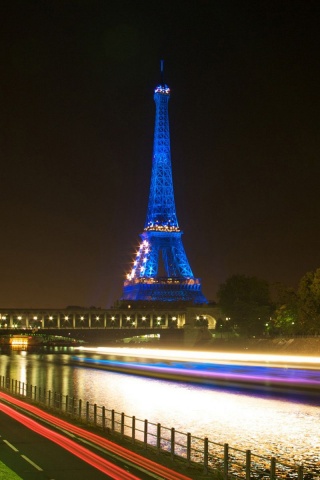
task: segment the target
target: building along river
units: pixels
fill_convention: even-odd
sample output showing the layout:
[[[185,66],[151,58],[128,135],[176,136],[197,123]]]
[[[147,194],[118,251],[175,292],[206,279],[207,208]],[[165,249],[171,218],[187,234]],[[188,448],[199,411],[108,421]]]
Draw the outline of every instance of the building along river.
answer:
[[[261,391],[248,389],[240,385],[230,387],[224,385],[178,382],[111,371],[93,366],[89,368],[73,360],[81,355],[79,351],[60,347],[38,351],[18,351],[7,349],[1,351],[0,375],[9,378],[70,396],[133,416],[166,426],[200,437],[207,436],[210,440],[242,449],[250,449],[255,453],[267,456],[275,456],[283,461],[287,458],[290,463],[302,463],[312,467],[313,471],[320,472],[320,447],[319,426],[320,422],[319,393],[294,395],[286,391],[278,392],[267,389]],[[86,352],[85,357],[94,360],[101,358],[101,354]]]

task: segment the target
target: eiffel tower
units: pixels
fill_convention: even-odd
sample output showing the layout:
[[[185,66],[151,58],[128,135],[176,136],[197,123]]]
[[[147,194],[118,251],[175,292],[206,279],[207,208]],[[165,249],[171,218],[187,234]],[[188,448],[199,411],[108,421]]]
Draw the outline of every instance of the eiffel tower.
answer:
[[[200,279],[194,276],[187,258],[182,241],[182,232],[179,227],[176,213],[172,175],[170,145],[168,106],[170,95],[170,89],[163,81],[163,61],[161,61],[161,84],[154,89],[154,99],[156,107],[153,154],[151,181],[147,215],[143,233],[140,235],[141,241],[131,270],[124,283],[122,300],[161,302],[188,302],[196,304],[208,303],[202,292]]]

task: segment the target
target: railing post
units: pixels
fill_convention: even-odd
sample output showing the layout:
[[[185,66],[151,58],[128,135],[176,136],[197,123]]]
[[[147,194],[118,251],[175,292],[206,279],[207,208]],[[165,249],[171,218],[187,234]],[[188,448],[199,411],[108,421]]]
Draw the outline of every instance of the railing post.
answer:
[[[144,421],[144,448],[147,449],[148,437],[148,421],[146,418]]]
[[[206,436],[204,439],[204,473],[207,474],[208,470],[208,439]]]
[[[102,406],[102,430],[105,431],[105,423],[106,419],[105,414],[105,406]]]
[[[250,480],[251,466],[251,450],[246,450],[246,480]]]
[[[226,442],[224,445],[224,467],[223,472],[224,480],[228,480],[229,461],[229,446]]]
[[[83,400],[79,399],[78,408],[78,415],[81,420],[82,414],[82,401]]]
[[[303,465],[300,465],[298,468],[298,480],[303,480],[304,476],[303,475]]]
[[[125,419],[125,415],[122,411],[121,416],[121,438],[123,438],[124,434],[124,425]]]
[[[112,409],[111,414],[111,429],[113,433],[115,430],[115,413],[114,409]]]
[[[190,466],[191,456],[191,433],[188,432],[187,435],[187,465]]]
[[[157,446],[157,451],[159,454],[161,447],[161,425],[159,422],[157,425],[157,440],[156,438]]]
[[[97,423],[97,404],[94,404],[94,425],[98,424]]]
[[[59,395],[59,410],[62,410],[63,402],[63,397],[61,392]]]
[[[171,459],[174,460],[175,452],[175,428],[171,428]]]
[[[134,415],[132,418],[132,442],[134,445],[135,441],[135,428],[136,418]]]
[[[34,389],[34,401],[38,400],[37,399],[37,386],[35,386]]]
[[[69,397],[70,396],[66,395],[66,402],[65,409],[68,414],[69,402]]]
[[[50,408],[51,404],[51,390],[49,390],[48,395],[48,405]]]
[[[86,405],[86,422],[88,425],[89,421],[89,403],[87,400]]]
[[[276,478],[276,459],[275,457],[271,457],[270,474],[270,480],[275,480]]]

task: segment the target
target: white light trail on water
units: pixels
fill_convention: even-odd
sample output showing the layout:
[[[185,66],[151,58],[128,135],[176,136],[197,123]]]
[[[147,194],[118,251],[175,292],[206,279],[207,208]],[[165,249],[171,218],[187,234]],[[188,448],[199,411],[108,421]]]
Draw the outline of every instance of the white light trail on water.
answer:
[[[269,354],[240,353],[228,352],[208,352],[192,351],[170,350],[139,348],[113,347],[77,347],[78,350],[95,353],[99,353],[109,355],[169,360],[175,360],[205,363],[211,362],[230,363],[228,362],[245,364],[252,363],[261,365],[268,364],[278,364],[282,366],[285,364],[288,368],[303,364],[304,368],[309,366],[313,368],[320,369],[320,357],[311,356],[291,355]]]

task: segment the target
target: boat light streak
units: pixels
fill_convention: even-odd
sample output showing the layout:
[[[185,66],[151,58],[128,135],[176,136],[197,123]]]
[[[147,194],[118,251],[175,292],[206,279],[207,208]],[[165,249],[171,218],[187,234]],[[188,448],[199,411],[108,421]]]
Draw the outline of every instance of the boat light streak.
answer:
[[[127,357],[123,358],[112,355],[107,358],[95,357],[73,356],[71,360],[79,365],[87,367],[100,368],[125,373],[170,379],[177,381],[189,381],[198,383],[221,384],[221,383],[231,385],[236,383],[241,384],[267,386],[267,387],[278,386],[286,388],[315,390],[319,392],[320,386],[320,378],[319,369],[314,369],[301,367],[289,368],[285,365],[281,367],[268,364],[262,365],[250,364],[224,363],[220,362],[212,363],[159,359],[142,359],[135,357]]]
[[[204,363],[226,363],[231,362],[243,364],[256,364],[260,365],[271,364],[274,366],[278,363],[282,368],[285,363],[287,368],[294,368],[298,365],[302,365],[306,368],[320,369],[320,357],[310,356],[270,354],[239,353],[229,352],[204,352],[190,351],[170,350],[139,348],[130,348],[104,347],[90,348],[81,346],[76,349],[87,352],[120,356],[146,358],[151,359],[173,360]]]

